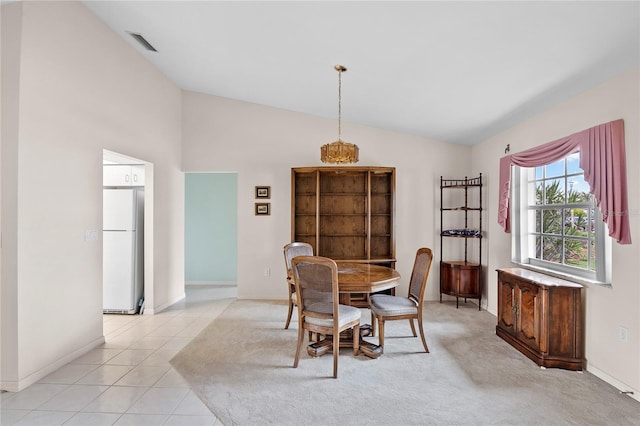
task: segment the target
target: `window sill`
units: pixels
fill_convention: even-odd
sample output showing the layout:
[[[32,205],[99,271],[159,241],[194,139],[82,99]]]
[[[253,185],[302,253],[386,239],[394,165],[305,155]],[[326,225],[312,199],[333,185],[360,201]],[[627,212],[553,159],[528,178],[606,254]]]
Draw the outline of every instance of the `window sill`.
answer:
[[[526,263],[522,263],[512,260],[512,264],[513,263],[524,269],[546,274],[551,276],[580,284],[586,286],[598,286],[608,288],[612,288],[611,283],[607,283],[589,279],[561,272],[546,268],[533,265]]]

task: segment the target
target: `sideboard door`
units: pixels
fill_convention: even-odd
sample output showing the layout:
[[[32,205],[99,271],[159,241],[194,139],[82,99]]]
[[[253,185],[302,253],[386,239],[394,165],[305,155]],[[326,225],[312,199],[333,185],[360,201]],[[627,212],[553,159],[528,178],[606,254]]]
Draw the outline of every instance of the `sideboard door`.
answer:
[[[516,309],[519,311],[518,320],[519,323],[517,327],[518,333],[518,338],[523,342],[536,351],[540,351],[540,323],[541,319],[539,305],[540,288],[521,281],[517,285],[519,302]]]
[[[509,277],[505,277],[499,281],[499,300],[500,298],[498,309],[498,326],[514,336],[516,335],[516,315],[515,290],[515,286],[512,281],[507,278]]]

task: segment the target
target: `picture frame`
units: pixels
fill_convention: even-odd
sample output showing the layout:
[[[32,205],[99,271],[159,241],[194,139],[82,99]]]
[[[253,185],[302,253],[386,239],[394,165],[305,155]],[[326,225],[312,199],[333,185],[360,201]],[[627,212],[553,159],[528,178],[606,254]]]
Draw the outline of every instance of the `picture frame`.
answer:
[[[270,186],[255,186],[255,198],[258,199],[270,199]]]
[[[255,203],[255,214],[256,216],[260,216],[264,215],[266,216],[270,215],[270,203]]]

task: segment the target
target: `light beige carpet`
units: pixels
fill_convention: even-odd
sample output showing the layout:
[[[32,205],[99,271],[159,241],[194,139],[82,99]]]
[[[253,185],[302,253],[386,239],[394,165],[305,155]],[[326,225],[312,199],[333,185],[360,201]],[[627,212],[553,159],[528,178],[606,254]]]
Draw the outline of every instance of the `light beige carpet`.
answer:
[[[171,362],[190,384],[195,392],[225,425],[307,425],[461,425],[471,424],[524,425],[625,425],[640,424],[640,404],[591,374],[554,369],[543,370],[495,335],[495,317],[471,304],[464,304],[458,309],[451,303],[427,303],[425,309],[425,333],[431,353],[423,353],[420,338],[411,337],[408,321],[391,321],[386,326],[385,353],[377,360],[360,355],[356,358],[347,347],[340,352],[338,379],[332,379],[332,358],[330,354],[311,359],[304,349],[298,369],[292,369],[297,332],[296,314],[288,331],[283,329],[287,308],[286,303],[242,300],[235,302],[177,355]],[[363,310],[363,322],[369,322],[369,312]]]

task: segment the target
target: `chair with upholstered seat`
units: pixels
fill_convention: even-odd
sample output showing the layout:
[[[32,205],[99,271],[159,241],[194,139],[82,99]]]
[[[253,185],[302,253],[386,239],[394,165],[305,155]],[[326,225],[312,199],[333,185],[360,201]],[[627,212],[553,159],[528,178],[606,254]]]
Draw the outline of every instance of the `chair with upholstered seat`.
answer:
[[[296,305],[295,284],[292,269],[292,259],[298,256],[313,256],[313,248],[310,244],[302,242],[293,242],[285,245],[283,250],[287,275],[286,279],[289,291],[288,306],[288,312],[285,329],[288,329],[292,316],[293,310]]]
[[[337,379],[338,359],[340,344],[340,333],[345,330],[353,329],[353,348],[354,356],[357,356],[359,349],[359,330],[361,313],[359,309],[355,307],[339,304],[338,279],[338,269],[336,263],[331,259],[318,256],[299,256],[292,259],[292,263],[295,286],[295,292],[297,296],[298,316],[299,326],[296,353],[293,367],[297,368],[304,337],[304,330],[324,335],[332,335],[333,341],[333,377]]]
[[[384,349],[384,327],[385,321],[394,320],[408,319],[410,323],[413,336],[417,337],[414,325],[413,320],[417,319],[421,338],[425,350],[428,354],[429,351],[424,334],[422,313],[424,295],[427,281],[433,257],[431,249],[427,248],[421,248],[417,251],[409,284],[409,288],[408,297],[385,295],[387,294],[376,294],[370,296],[370,304],[372,325],[377,319],[379,341],[379,345]]]

